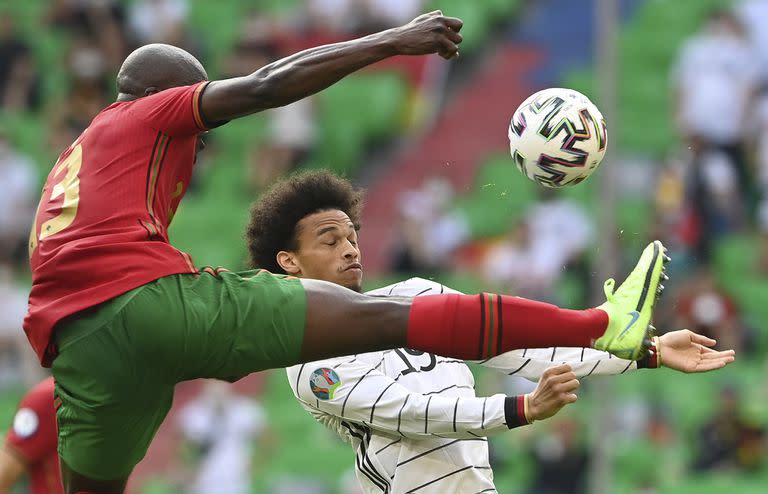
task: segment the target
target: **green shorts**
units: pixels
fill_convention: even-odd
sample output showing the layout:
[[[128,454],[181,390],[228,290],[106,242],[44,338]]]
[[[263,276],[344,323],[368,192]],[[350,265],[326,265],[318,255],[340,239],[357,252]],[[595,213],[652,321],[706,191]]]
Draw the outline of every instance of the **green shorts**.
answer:
[[[215,378],[234,381],[256,371],[293,365],[298,360],[303,339],[306,313],[306,295],[299,280],[262,271],[172,275],[156,280],[67,319],[57,325],[55,338],[60,352],[51,365],[56,384],[59,455],[74,472],[96,480],[125,479],[144,455],[154,435],[171,407],[175,383],[196,378]]]

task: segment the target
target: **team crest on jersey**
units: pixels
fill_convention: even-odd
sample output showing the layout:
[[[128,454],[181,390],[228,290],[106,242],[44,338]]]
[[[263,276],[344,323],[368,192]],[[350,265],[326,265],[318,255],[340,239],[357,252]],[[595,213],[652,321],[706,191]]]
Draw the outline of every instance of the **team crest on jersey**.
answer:
[[[340,378],[334,370],[329,368],[322,367],[315,370],[310,377],[310,387],[313,393],[318,399],[325,400],[329,400],[333,399],[334,394],[337,388],[342,384]]]
[[[24,439],[33,435],[37,430],[39,426],[39,420],[37,414],[32,410],[28,408],[20,408],[14,417],[13,426],[14,433],[20,438]]]

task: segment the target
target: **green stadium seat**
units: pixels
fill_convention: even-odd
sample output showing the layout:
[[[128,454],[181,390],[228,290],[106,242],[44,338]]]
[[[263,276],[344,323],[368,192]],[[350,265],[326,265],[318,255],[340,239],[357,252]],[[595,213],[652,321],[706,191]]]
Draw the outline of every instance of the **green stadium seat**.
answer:
[[[406,83],[398,74],[392,73],[354,74],[317,95],[319,124],[318,151],[306,165],[311,168],[328,168],[340,173],[350,174],[359,167],[365,145],[393,134],[400,128],[404,118],[409,90]]]
[[[486,40],[491,31],[493,11],[493,7],[490,3],[482,2],[469,2],[462,0],[432,0],[424,11],[442,10],[445,15],[460,18],[465,22],[461,32],[464,39],[461,45],[461,53],[470,54],[476,51]]]
[[[485,0],[490,16],[496,19],[506,17],[507,19],[518,11],[521,5],[521,0]]]
[[[734,235],[727,238],[721,239],[716,247],[714,258],[715,268],[720,276],[727,278],[733,276],[740,278],[744,275],[753,274],[753,269],[757,261],[757,237],[749,235]]]
[[[472,236],[477,238],[498,236],[508,231],[515,220],[521,216],[527,206],[534,200],[536,192],[536,186],[517,172],[510,158],[505,155],[492,158],[479,168],[470,194],[461,198],[457,202],[457,209],[463,213],[468,220]]]

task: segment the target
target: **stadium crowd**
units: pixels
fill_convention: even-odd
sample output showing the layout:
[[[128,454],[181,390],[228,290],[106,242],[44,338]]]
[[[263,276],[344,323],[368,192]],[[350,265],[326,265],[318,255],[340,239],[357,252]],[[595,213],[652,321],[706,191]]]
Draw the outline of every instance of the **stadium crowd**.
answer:
[[[697,32],[672,49],[673,64],[648,70],[668,70],[668,102],[667,115],[678,131],[661,158],[648,155],[647,218],[632,235],[663,241],[670,248],[672,277],[657,316],[656,328],[688,328],[718,340],[720,348],[735,348],[747,371],[716,383],[709,403],[696,403],[690,417],[680,417],[680,402],[663,395],[647,401],[620,392],[612,439],[622,447],[615,460],[616,469],[632,470],[628,482],[638,492],[654,492],[691,472],[732,472],[766,479],[766,410],[755,405],[756,396],[768,396],[764,383],[751,378],[765,369],[768,338],[764,322],[754,313],[755,299],[768,293],[768,25],[768,0],[744,0],[706,13]],[[0,6],[0,127],[0,166],[4,190],[0,197],[0,403],[1,431],[10,422],[19,392],[44,377],[21,330],[29,281],[26,246],[40,186],[56,157],[114,97],[114,75],[125,55],[141,44],[160,42],[181,46],[205,62],[219,76],[241,76],[297,49],[330,40],[344,39],[405,22],[424,9],[442,3],[423,0],[304,0],[260,10],[260,3],[236,2],[238,24],[216,29],[194,11],[210,12],[195,0],[57,0]],[[543,189],[498,235],[477,237],[470,219],[457,204],[465,193],[444,177],[432,175],[394,199],[398,243],[389,251],[388,275],[404,279],[411,275],[459,280],[473,277],[472,286],[575,306],[587,305],[594,290],[595,204]],[[340,449],[348,470],[338,483],[305,474],[299,466],[289,474],[268,472],[270,458],[258,449],[310,448],[301,437],[283,437],[271,424],[283,410],[299,407],[283,392],[243,395],[200,383],[170,418],[164,452],[151,451],[148,460],[163,466],[164,474],[151,466],[131,485],[135,492],[244,493],[257,485],[274,493],[357,493],[349,451]],[[241,190],[227,191],[246,204],[282,174],[310,165],[320,146],[324,108],[315,97],[267,113],[256,139],[228,140],[226,127],[212,135],[212,146],[200,162],[190,195],[208,198],[207,206],[216,207],[218,195],[204,181],[210,168],[227,165],[237,170]],[[588,423],[598,397],[587,385],[582,409],[537,425],[535,432],[510,433],[491,442],[494,468],[501,482],[534,494],[587,492],[587,474],[595,440]],[[404,119],[383,141],[367,149],[379,159],[406,134],[417,135]],[[531,383],[503,382],[480,371],[479,388],[529,390]],[[221,463],[238,472],[229,492],[220,486]],[[420,83],[409,80],[407,111],[414,112]],[[632,443],[647,455],[637,466],[629,468]],[[474,56],[475,61],[499,41],[493,33]],[[282,409],[266,406],[273,395],[288,403]],[[664,450],[684,453],[668,455],[657,469],[655,455]],[[429,80],[428,91],[444,91],[442,79]],[[653,395],[635,379],[629,388]],[[201,224],[186,236],[198,235],[206,229]],[[518,17],[502,27],[514,31]],[[232,141],[241,147],[234,152],[225,149]],[[350,175],[364,175],[362,163]],[[506,102],[511,114],[517,102]]]

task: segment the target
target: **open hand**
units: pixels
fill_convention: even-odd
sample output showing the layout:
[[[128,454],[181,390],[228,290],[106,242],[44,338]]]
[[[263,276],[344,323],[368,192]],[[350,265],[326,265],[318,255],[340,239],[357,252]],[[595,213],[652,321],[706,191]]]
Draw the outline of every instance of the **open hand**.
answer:
[[[709,347],[715,346],[716,341],[686,329],[666,333],[659,338],[661,365],[686,373],[705,372],[721,368],[735,360],[735,350],[717,351]]]
[[[395,47],[398,54],[407,55],[422,55],[436,53],[447,60],[458,56],[458,45],[462,42],[462,37],[459,33],[464,22],[457,18],[443,16],[442,12],[438,10],[419,16],[409,23],[391,31],[394,35]]]
[[[528,407],[528,419],[533,420],[540,420],[548,418],[554,415],[566,405],[575,402],[577,398],[576,391],[580,384],[568,363],[548,368],[543,373],[535,391],[529,395]]]

